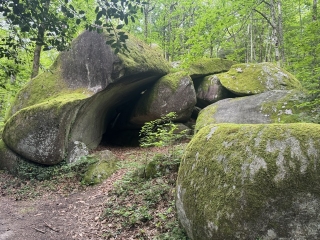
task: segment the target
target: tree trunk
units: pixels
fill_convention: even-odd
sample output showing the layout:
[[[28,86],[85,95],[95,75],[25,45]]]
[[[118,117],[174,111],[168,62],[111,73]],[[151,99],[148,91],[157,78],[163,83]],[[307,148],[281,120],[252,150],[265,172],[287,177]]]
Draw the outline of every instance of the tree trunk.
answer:
[[[254,46],[253,37],[253,15],[251,12],[251,17],[250,32],[250,62],[253,63],[253,58],[254,60],[253,54],[254,56],[253,51],[253,46],[254,48],[253,44]]]
[[[31,78],[33,78],[37,76],[39,72],[40,64],[40,59],[42,47],[42,45],[38,45],[38,44],[35,46],[33,60],[33,64]]]
[[[278,12],[277,28],[279,45],[280,53],[280,58],[281,64],[282,66],[285,62],[285,54],[283,32],[283,26],[282,11],[282,7],[281,0],[278,0],[277,4]]]
[[[272,29],[275,52],[275,59],[279,67],[281,66],[284,60],[283,41],[282,17],[281,6],[281,0],[270,0],[270,6]]]
[[[317,0],[313,0],[313,21],[316,21],[317,19]]]
[[[154,8],[155,7],[150,5],[150,0],[148,0],[144,6],[144,12],[143,10],[144,16],[144,34],[145,40],[148,44],[149,30],[149,21],[150,13]]]
[[[40,60],[41,52],[44,40],[45,32],[46,31],[44,22],[39,26],[38,33],[36,45],[34,50],[33,63],[31,78],[33,78],[37,76],[39,72],[40,64]],[[48,13],[50,4],[50,0],[47,0],[43,8],[43,13],[45,17],[46,16]],[[45,18],[44,16],[44,20]]]
[[[147,6],[146,4],[144,7],[144,18],[145,26],[144,33],[145,41],[148,42],[148,13],[149,15],[148,11]]]

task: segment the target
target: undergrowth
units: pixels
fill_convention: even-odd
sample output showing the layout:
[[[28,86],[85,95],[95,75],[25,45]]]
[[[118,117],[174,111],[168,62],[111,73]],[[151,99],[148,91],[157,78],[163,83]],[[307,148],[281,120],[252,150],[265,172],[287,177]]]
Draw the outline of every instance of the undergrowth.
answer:
[[[175,185],[178,167],[171,167],[177,164],[178,160],[173,158],[171,162],[167,154],[159,154],[154,156],[153,161],[157,162],[161,161],[162,168],[158,168],[158,173],[148,178],[141,174],[141,167],[129,172],[120,180],[114,184],[114,189],[108,193],[110,197],[105,205],[105,209],[99,220],[105,223],[107,231],[104,232],[104,236],[108,239],[120,237],[123,240],[129,230],[133,235],[134,239],[171,239],[188,240],[187,236],[180,226],[176,218],[175,201]]]
[[[70,164],[63,162],[53,166],[46,166],[39,164],[25,161],[21,161],[18,165],[17,172],[17,176],[10,175],[4,171],[0,171],[0,195],[11,195],[17,200],[23,200],[37,197],[48,192],[58,192],[64,194],[68,194],[72,192],[77,192],[85,189],[87,187],[80,183],[84,174],[90,165],[98,161],[97,159],[87,156],[74,163]]]

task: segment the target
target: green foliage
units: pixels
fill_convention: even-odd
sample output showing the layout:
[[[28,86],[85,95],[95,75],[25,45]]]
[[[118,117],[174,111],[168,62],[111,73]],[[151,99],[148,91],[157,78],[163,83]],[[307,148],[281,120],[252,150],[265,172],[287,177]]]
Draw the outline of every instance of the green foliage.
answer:
[[[140,137],[140,147],[149,147],[154,146],[159,147],[172,145],[176,140],[186,135],[186,130],[176,134],[177,126],[172,122],[177,116],[175,112],[171,112],[166,115],[160,118],[150,122],[146,122],[140,131],[139,135]]]
[[[182,155],[184,149],[183,145],[175,145],[170,154],[166,153],[157,154],[144,166],[140,168],[138,168],[137,173],[138,176],[148,179],[163,176],[169,173],[170,172],[175,173],[173,172],[178,172]]]
[[[50,191],[53,191],[61,193],[70,193],[86,187],[82,184],[80,182],[88,168],[97,162],[98,160],[90,156],[87,156],[76,162],[68,165],[65,161],[53,166],[46,166],[31,162],[19,160],[15,175],[15,176],[8,174],[4,171],[0,171],[0,183],[1,181],[0,190],[3,195],[12,195],[17,200],[34,198]]]
[[[28,180],[35,179],[40,181],[45,180],[51,179],[58,176],[69,175],[76,176],[80,180],[90,166],[98,161],[95,157],[87,156],[80,159],[80,160],[73,163],[69,164],[65,162],[62,162],[56,165],[51,166],[47,166],[36,163],[25,161],[20,160],[17,170],[17,174],[20,178]]]
[[[64,1],[52,1],[48,0],[42,1],[4,1],[0,0],[0,10],[6,22],[5,26],[10,33],[1,39],[0,54],[0,58],[5,57],[9,59],[13,59],[19,62],[18,53],[19,48],[34,44],[44,46],[44,50],[55,48],[59,51],[66,49],[77,30],[78,27],[83,21],[86,28],[91,31],[103,32],[103,28],[113,35],[112,42],[108,42],[117,52],[122,48],[127,49],[125,43],[128,36],[120,30],[131,21],[135,22],[135,15],[142,7],[140,0],[112,1],[98,1],[95,7],[95,22],[89,22],[92,18],[91,8],[84,8],[89,5],[88,1],[82,3],[82,7],[81,5],[68,0]],[[113,19],[119,20],[117,24]]]
[[[178,140],[186,138],[187,134],[187,129],[177,133],[177,126],[172,122],[177,116],[175,112],[171,112],[166,115],[160,118],[150,122],[146,122],[140,131],[140,146],[145,148],[148,147],[162,147],[169,146],[166,154],[156,155],[152,160],[148,162],[148,154],[146,154],[144,167],[139,170],[139,175],[145,178],[153,178],[157,176],[160,176],[167,172],[173,171],[177,171],[179,166],[180,161],[180,157],[179,150],[176,150],[174,143]]]

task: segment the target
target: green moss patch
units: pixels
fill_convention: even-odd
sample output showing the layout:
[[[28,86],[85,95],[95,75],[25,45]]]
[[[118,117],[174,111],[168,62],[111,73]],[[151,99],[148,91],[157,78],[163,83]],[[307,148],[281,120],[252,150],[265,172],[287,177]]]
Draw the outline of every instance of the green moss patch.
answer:
[[[305,114],[311,116],[315,114],[309,107],[299,107],[303,100],[304,93],[298,90],[292,90],[288,91],[282,90],[274,90],[272,91],[268,91],[260,94],[249,96],[223,100],[208,106],[201,111],[198,117],[195,128],[196,132],[204,126],[214,123],[236,123],[240,124],[249,123],[290,123],[301,122],[300,115]]]
[[[320,126],[316,124],[299,123],[301,124],[213,124],[201,129],[188,145],[183,159],[180,166],[177,184],[177,205],[180,220],[193,239],[256,239],[269,234],[272,230],[278,238],[285,237],[292,238],[296,228],[300,225],[313,220],[316,215],[303,213],[299,210],[310,201],[320,201],[319,187],[320,173]],[[307,236],[313,232],[308,230]],[[316,229],[318,236],[320,231]]]
[[[234,62],[229,60],[217,58],[203,58],[201,59],[200,59],[195,62],[191,63],[189,67],[187,68],[189,72],[189,74],[192,78],[193,79],[201,77],[208,75],[224,72],[228,71],[233,64],[235,64]]]
[[[239,64],[233,65],[229,71],[225,73],[217,75],[222,84],[222,85],[230,91],[240,96],[252,95],[272,90],[282,90],[301,89],[302,87],[300,82],[291,74],[283,69],[280,68],[271,63],[260,63],[258,64]]]
[[[104,180],[106,179],[114,173],[118,168],[116,162],[117,161],[100,161],[90,167],[89,168],[85,174],[82,180],[82,183],[88,185],[92,185],[100,183]]]
[[[214,114],[216,113],[218,106],[216,105],[210,105],[205,108],[206,109],[201,110],[198,116],[195,127],[195,133],[196,133],[203,127],[207,125],[215,123]]]
[[[299,117],[301,113],[307,113],[312,114],[310,109],[306,108],[308,107],[302,108],[298,105],[302,103],[304,94],[300,91],[295,91],[293,90],[284,97],[283,98],[276,101],[272,101],[262,104],[261,108],[262,112],[270,116],[270,117],[274,123],[291,123],[300,122],[300,118]]]
[[[83,177],[81,182],[84,184],[88,185],[92,185],[97,184],[102,182],[110,176],[118,169],[118,165],[117,164],[119,160],[109,151],[107,150],[105,151],[99,152],[96,154],[84,157],[82,158],[89,158],[96,159],[96,163],[92,164],[85,173]]]
[[[64,102],[68,101],[68,99],[73,100],[78,99],[82,99],[86,98],[90,96],[88,90],[84,89],[78,89],[76,90],[68,89],[66,83],[62,80],[61,73],[60,69],[58,68],[50,72],[45,72],[33,79],[19,92],[7,118],[11,117],[15,113],[24,108],[29,107],[33,105],[44,103],[49,105],[50,104],[57,101]]]
[[[168,74],[161,78],[158,82],[160,83],[160,82],[165,85],[172,89],[173,91],[177,90],[178,87],[180,82],[183,77],[188,77],[188,76],[187,72],[183,71],[179,71],[181,72],[172,73]]]
[[[168,73],[170,70],[169,64],[163,57],[160,50],[149,46],[144,42],[129,34],[129,39],[126,44],[130,52],[118,53],[118,55],[121,60],[127,75],[137,73],[142,71],[140,70],[158,70],[164,74]]]
[[[79,94],[72,94],[68,95],[63,95],[47,101],[24,108],[12,116],[6,123],[3,136],[7,145],[17,153],[27,159],[43,164],[51,165],[60,162],[64,159],[70,128],[76,116],[78,110],[82,103],[82,99],[87,97],[85,95]]]

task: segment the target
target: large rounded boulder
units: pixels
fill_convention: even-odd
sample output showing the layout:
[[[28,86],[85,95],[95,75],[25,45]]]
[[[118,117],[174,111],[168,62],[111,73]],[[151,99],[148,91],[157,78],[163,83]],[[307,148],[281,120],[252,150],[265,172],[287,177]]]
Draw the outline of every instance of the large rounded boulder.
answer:
[[[10,116],[4,128],[3,139],[7,146],[14,152],[25,158],[38,163],[49,165],[55,164],[66,158],[74,159],[78,157],[71,154],[84,152],[74,148],[80,147],[86,151],[99,145],[103,135],[108,127],[118,114],[118,110],[127,103],[137,98],[144,89],[169,71],[169,66],[158,51],[151,48],[147,45],[131,36],[126,44],[130,52],[115,54],[111,48],[106,42],[110,37],[106,34],[101,34],[86,31],[75,39],[70,50],[65,52],[61,53],[50,72],[46,72],[31,80],[25,88],[19,93],[11,111]]]
[[[299,81],[292,75],[284,69],[278,67],[272,63],[266,63],[246,64],[237,64],[232,66],[228,72],[217,75],[222,85],[230,91],[239,96],[243,96],[257,94],[272,90],[282,90],[301,89],[301,85]]]
[[[316,124],[301,123],[297,124],[212,124],[201,129],[195,136],[188,145],[181,163],[177,179],[176,204],[179,220],[190,238],[198,240],[227,239],[320,239],[320,233],[320,195],[319,191],[320,185],[320,125]]]
[[[197,119],[195,130],[198,131],[203,127],[213,123],[226,123],[249,124],[285,123],[292,123],[298,121],[298,113],[307,110],[298,108],[297,107],[301,102],[302,97],[304,96],[302,92],[293,90],[289,91],[283,90],[275,90],[255,95],[243,97],[224,99],[208,106],[201,110]]]
[[[210,75],[205,77],[204,77],[202,81],[201,80],[199,84],[197,84],[196,94],[197,98],[197,106],[204,107],[205,107],[213,103],[226,98],[233,97],[233,94],[224,87],[222,85],[217,75]]]
[[[191,78],[187,73],[182,71],[183,72],[171,73],[166,75],[157,81],[155,85],[151,89],[146,91],[142,96],[138,102],[132,114],[130,121],[132,124],[139,125],[143,125],[143,123],[157,119],[162,117],[171,112],[175,112],[177,116],[175,121],[184,122],[188,121],[192,113],[194,107],[196,103],[196,95],[193,83]]]

